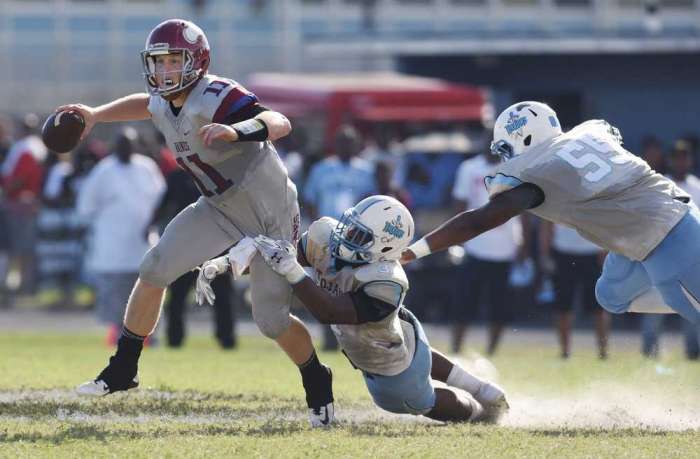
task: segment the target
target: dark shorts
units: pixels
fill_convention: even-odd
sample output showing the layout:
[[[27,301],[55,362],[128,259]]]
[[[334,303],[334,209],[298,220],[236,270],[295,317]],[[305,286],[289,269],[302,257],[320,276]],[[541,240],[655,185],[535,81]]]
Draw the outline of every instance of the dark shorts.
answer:
[[[596,282],[601,273],[601,269],[598,263],[597,254],[587,255],[567,254],[553,250],[553,257],[556,264],[556,270],[552,279],[555,293],[553,306],[556,311],[569,312],[573,310],[577,290],[581,291],[582,311],[592,312],[600,309],[595,296],[595,288]]]
[[[462,267],[461,281],[456,284],[456,295],[451,316],[452,320],[462,323],[472,321],[479,317],[479,306],[484,304],[486,312],[486,316],[491,322],[504,323],[511,321],[513,316],[512,299],[511,290],[509,286],[509,274],[511,266],[511,261],[489,261],[470,256]]]

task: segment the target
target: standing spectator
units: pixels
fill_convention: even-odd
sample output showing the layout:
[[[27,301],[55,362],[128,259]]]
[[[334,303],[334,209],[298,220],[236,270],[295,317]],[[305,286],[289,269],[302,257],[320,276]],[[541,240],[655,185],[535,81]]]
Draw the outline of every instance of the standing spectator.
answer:
[[[453,322],[452,335],[452,352],[460,353],[468,322],[473,321],[477,316],[481,300],[486,297],[488,306],[487,310],[490,324],[487,352],[490,356],[496,351],[505,324],[512,319],[512,312],[509,283],[509,274],[513,261],[524,256],[526,248],[524,241],[523,225],[521,219],[514,219],[465,243],[466,260],[463,266],[464,282],[458,284],[452,317]],[[489,199],[483,178],[494,173],[499,161],[498,157],[488,153],[465,160],[459,167],[453,188],[452,195],[460,212],[470,208],[477,208],[487,203]]]
[[[307,212],[310,219],[314,220],[321,216],[328,216],[339,219],[344,211],[362,199],[374,193],[375,188],[373,171],[370,163],[358,157],[361,146],[358,132],[348,124],[340,127],[335,137],[335,155],[320,161],[312,167],[304,189],[303,197],[307,207]],[[337,341],[329,326],[324,328],[324,338],[323,349],[328,350],[333,350],[338,348]]]
[[[700,179],[691,173],[693,166],[693,159],[691,145],[683,140],[676,142],[669,156],[669,178],[690,195],[693,203],[697,206],[700,201]],[[665,315],[657,314],[646,314],[642,320],[642,352],[648,357],[657,357],[659,350],[659,339]],[[694,326],[685,320],[681,319],[684,336],[686,356],[692,360],[700,359],[700,327]]]
[[[599,358],[606,359],[608,355],[608,338],[610,323],[610,315],[596,303],[595,286],[600,273],[603,254],[599,247],[583,238],[573,229],[554,224],[543,220],[540,229],[540,263],[543,272],[552,276],[554,291],[553,305],[555,312],[555,319],[560,345],[561,357],[566,360],[570,355],[571,330],[574,317],[574,305],[577,289],[580,289],[582,309],[594,316]]]
[[[341,217],[343,212],[365,197],[371,195],[375,190],[373,169],[371,163],[358,157],[361,146],[359,135],[353,127],[346,125],[340,127],[335,138],[335,155],[322,160],[313,166],[304,188],[304,200],[307,206],[307,211],[311,219],[316,219],[320,216],[329,216],[337,219]]]
[[[36,236],[36,218],[40,205],[40,196],[44,173],[43,163],[47,155],[47,150],[40,138],[36,134],[39,120],[35,114],[27,114],[24,119],[21,126],[22,132],[21,138],[12,145],[2,166],[1,175],[5,198],[5,206],[11,250],[11,265],[13,261],[18,267],[21,275],[21,284],[20,291],[26,293],[35,293],[37,285],[35,248]]]
[[[149,244],[144,234],[165,187],[163,178],[154,160],[133,151],[139,136],[134,128],[124,128],[116,139],[113,154],[100,161],[91,172],[83,185],[78,198],[78,215],[90,225],[91,234],[88,266],[95,275],[97,299],[98,318],[109,326],[108,343],[114,345],[119,335],[127,300],[137,276],[142,257],[149,248]]]
[[[164,306],[167,317],[166,333],[168,346],[173,347],[181,347],[185,338],[185,320],[186,300],[190,291],[194,288],[197,276],[196,271],[191,271],[184,274],[168,286],[169,295]],[[154,213],[152,221],[154,225],[160,221],[169,221],[179,212],[197,200],[201,196],[195,183],[186,171],[178,168],[166,176],[166,191]],[[214,302],[214,317],[215,335],[221,347],[225,349],[233,349],[237,343],[234,331],[235,319],[235,312],[233,306],[233,288],[229,276],[219,276],[212,283],[212,287],[216,296]],[[164,147],[161,151],[161,156],[172,154],[165,151],[168,147]]]
[[[59,155],[55,164],[49,168],[42,195],[44,204],[39,214],[38,223],[38,238],[37,251],[42,282],[51,280],[61,291],[62,295],[60,301],[53,306],[60,308],[70,307],[74,300],[75,286],[77,282],[83,249],[82,240],[82,227],[76,217],[75,210],[77,191],[74,186],[75,169],[69,155]]]

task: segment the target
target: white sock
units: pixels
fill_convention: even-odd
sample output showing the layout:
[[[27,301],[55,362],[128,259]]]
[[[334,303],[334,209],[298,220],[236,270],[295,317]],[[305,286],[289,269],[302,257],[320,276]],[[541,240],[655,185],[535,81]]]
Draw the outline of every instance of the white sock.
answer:
[[[473,395],[477,393],[484,381],[472,375],[462,368],[457,364],[454,364],[452,369],[447,377],[446,384],[450,386],[462,389]]]
[[[676,314],[677,312],[669,307],[666,303],[658,289],[656,287],[652,287],[641,295],[632,300],[627,312],[644,313],[669,314]]]

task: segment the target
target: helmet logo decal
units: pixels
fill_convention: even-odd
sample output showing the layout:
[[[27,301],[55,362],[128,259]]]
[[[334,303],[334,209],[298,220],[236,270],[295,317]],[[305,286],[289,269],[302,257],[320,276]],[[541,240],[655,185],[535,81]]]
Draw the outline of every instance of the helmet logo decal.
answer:
[[[405,232],[402,228],[403,228],[403,224],[401,220],[401,216],[399,214],[394,220],[390,221],[386,221],[384,227],[382,231],[393,236],[397,238],[402,238]]]
[[[522,129],[527,123],[527,118],[519,116],[516,112],[510,112],[508,121],[505,126],[507,133],[512,137],[522,137],[523,135]]]
[[[198,38],[198,34],[196,30],[192,27],[185,27],[183,30],[183,36],[188,43],[194,44],[196,43]]]

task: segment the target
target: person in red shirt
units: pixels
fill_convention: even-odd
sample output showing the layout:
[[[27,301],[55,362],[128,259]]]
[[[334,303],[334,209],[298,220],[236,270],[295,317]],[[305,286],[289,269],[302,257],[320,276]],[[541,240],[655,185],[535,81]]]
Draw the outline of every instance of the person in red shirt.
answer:
[[[0,171],[4,198],[4,205],[8,222],[8,231],[10,242],[11,261],[19,267],[22,281],[20,291],[30,294],[36,290],[36,265],[35,261],[36,217],[39,208],[41,188],[43,183],[44,171],[43,163],[47,154],[47,150],[40,138],[35,134],[39,121],[37,116],[33,114],[27,114],[21,125],[22,136],[10,149]]]

